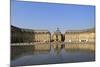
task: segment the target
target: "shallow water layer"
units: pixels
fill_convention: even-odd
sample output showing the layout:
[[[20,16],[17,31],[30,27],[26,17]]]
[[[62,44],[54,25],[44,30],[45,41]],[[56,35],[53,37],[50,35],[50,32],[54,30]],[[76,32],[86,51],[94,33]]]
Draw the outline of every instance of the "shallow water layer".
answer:
[[[78,62],[93,61],[95,60],[95,52],[91,50],[85,50],[73,49],[69,49],[64,46],[65,45],[62,45],[58,46],[60,45],[50,44],[36,44],[38,45],[33,45],[27,46],[23,45],[25,46],[11,46],[11,66],[19,66],[30,65],[45,64],[50,64],[59,63],[63,63]]]

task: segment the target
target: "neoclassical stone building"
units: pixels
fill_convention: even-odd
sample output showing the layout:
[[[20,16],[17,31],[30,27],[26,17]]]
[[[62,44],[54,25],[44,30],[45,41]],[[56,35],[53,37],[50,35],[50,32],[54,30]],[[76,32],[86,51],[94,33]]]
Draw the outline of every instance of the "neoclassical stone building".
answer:
[[[78,42],[79,38],[79,32],[73,31],[69,31],[65,32],[64,36],[65,34],[65,40],[63,41],[68,42]]]
[[[50,32],[47,30],[40,30],[26,29],[20,28],[13,26],[11,26],[11,42],[14,43],[27,42],[50,42],[51,36]]]
[[[57,30],[53,33],[52,38],[52,39],[55,43],[57,41],[61,42],[62,40],[62,34],[59,29],[58,27]]]
[[[22,34],[21,29],[13,26],[11,26],[11,42],[14,43],[19,42],[23,42],[23,38]]]
[[[34,30],[34,41],[37,42],[50,42],[51,38],[51,33],[47,30]]]
[[[94,29],[81,30],[74,30],[66,31],[64,35],[65,35],[65,42],[95,42],[95,29],[93,28]]]
[[[57,29],[53,34],[51,38],[51,33],[47,30],[40,30],[26,29],[20,28],[13,26],[11,26],[11,42],[14,43],[21,43],[25,42],[23,43],[36,42],[48,42],[52,41],[57,42],[63,42],[61,41],[68,42],[95,42],[95,29],[94,28],[83,30],[74,30],[66,31],[64,34],[64,36],[60,31],[58,27]]]
[[[86,41],[89,42],[95,42],[95,29],[94,28],[92,29],[85,30],[79,34],[79,41],[82,42]]]

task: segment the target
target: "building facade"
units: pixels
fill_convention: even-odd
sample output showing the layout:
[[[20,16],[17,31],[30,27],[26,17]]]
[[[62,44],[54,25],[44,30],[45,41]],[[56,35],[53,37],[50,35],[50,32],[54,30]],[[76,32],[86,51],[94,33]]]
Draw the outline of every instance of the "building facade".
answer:
[[[66,31],[64,35],[65,35],[65,42],[95,42],[95,29],[88,29],[86,30],[75,30],[71,31],[73,30],[69,31]]]
[[[95,31],[94,27],[93,29],[81,30],[74,30],[66,31],[64,35],[60,32],[59,28],[57,28],[57,29],[53,34],[51,38],[51,33],[47,30],[40,30],[26,29],[20,28],[13,26],[11,26],[11,43],[20,43],[25,42],[23,43],[27,42],[25,43],[30,42],[51,42],[51,40],[55,42],[57,41],[60,42],[64,41],[65,42],[95,42]]]
[[[50,42],[51,36],[50,32],[47,30],[40,30],[26,29],[20,28],[12,26],[11,27],[11,42],[14,43],[27,42]]]
[[[12,43],[23,42],[23,38],[22,34],[21,29],[13,26],[11,26],[11,41]]]
[[[63,41],[68,42],[78,42],[79,38],[79,32],[74,32],[76,31],[70,32],[72,31],[69,31],[65,32],[65,40]]]
[[[34,41],[37,42],[50,42],[51,38],[51,35],[49,31],[47,30],[35,30],[34,33]]]
[[[62,34],[59,29],[58,27],[57,30],[53,33],[52,38],[52,39],[54,42],[57,41],[61,42],[62,40]]]

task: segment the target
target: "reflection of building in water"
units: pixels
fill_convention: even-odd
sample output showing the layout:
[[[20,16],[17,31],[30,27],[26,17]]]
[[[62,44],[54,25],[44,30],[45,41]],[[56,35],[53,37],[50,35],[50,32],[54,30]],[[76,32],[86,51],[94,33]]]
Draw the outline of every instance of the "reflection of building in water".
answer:
[[[19,45],[15,46],[11,46],[11,59],[17,58],[18,57],[24,54],[24,55],[29,54],[27,55],[32,54],[42,54],[40,53],[45,54],[46,54],[50,52],[50,45],[48,44],[42,44],[44,45],[39,44],[37,45],[30,45],[24,46],[26,45],[18,46]],[[44,49],[44,47],[45,47],[45,48]]]
[[[53,41],[62,41],[62,35],[58,27],[57,30],[53,33],[52,38]]]
[[[85,30],[77,30],[71,31],[73,30],[69,31],[66,31],[65,34],[65,42],[94,42],[95,40],[95,30],[93,29],[89,29]]]
[[[47,30],[39,30],[25,29],[19,28],[12,26],[11,27],[11,42],[15,43],[18,42],[50,42],[50,39],[51,35],[49,31]]]
[[[34,44],[34,49],[35,47],[34,51],[39,52],[45,52],[50,51],[51,47],[50,48],[50,44],[36,44],[35,46]]]
[[[95,50],[95,46],[94,43],[78,43],[80,44],[74,43],[66,43],[64,47],[67,51],[68,49],[71,50],[75,50],[73,49],[80,50],[93,50],[94,51]]]

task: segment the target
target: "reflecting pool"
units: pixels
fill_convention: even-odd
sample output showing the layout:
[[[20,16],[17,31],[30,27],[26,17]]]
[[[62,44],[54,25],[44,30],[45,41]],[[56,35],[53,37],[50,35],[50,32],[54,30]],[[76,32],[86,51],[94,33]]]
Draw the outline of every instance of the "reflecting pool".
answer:
[[[81,46],[77,46],[79,47],[75,49],[73,47],[72,49],[67,47],[70,45],[76,45],[74,44],[35,44],[35,45],[17,46],[19,45],[15,46],[11,46],[11,65],[12,67],[15,66],[19,66],[30,65],[45,64],[50,64],[59,63],[63,63],[78,62],[93,61],[95,61],[95,52],[94,50],[86,49],[77,49]],[[94,45],[92,44],[80,44],[83,45]]]

